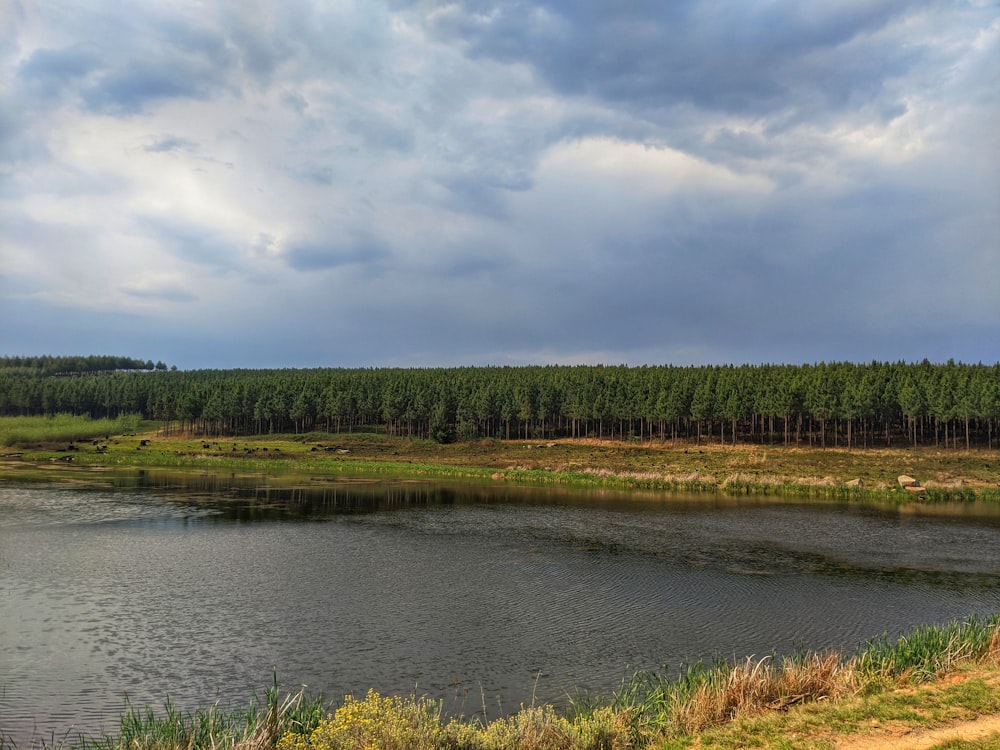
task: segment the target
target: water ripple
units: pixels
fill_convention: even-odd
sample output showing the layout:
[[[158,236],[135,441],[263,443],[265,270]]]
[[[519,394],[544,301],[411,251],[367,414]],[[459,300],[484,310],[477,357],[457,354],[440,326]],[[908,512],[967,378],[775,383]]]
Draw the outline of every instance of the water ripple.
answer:
[[[677,669],[681,663],[810,648],[851,648],[868,638],[950,618],[1000,610],[1000,565],[994,556],[1000,536],[996,518],[918,517],[854,506],[774,504],[572,502],[505,490],[503,497],[414,487],[379,488],[369,483],[355,496],[348,487],[327,487],[319,499],[293,492],[218,489],[222,496],[193,496],[163,487],[89,490],[37,487],[0,487],[0,728],[15,739],[113,727],[125,701],[192,708],[218,701],[240,702],[269,683],[274,669],[290,689],[304,683],[334,699],[345,692],[430,692],[456,710],[499,712],[533,700],[561,701],[576,689],[611,691],[631,669]]]

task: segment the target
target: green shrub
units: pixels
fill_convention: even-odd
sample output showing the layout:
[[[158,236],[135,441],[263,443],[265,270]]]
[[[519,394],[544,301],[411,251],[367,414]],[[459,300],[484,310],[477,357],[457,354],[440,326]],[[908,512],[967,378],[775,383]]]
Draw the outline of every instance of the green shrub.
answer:
[[[413,698],[387,697],[370,690],[364,699],[358,701],[349,695],[342,706],[324,720],[309,734],[292,732],[285,733],[277,744],[277,750],[625,750],[629,745],[629,728],[626,715],[609,707],[601,707],[580,714],[571,720],[558,714],[551,705],[533,706],[486,724],[454,718],[442,724],[440,703],[423,697]]]
[[[363,700],[356,700],[350,695],[331,717],[322,720],[311,734],[286,733],[277,743],[277,750],[416,750],[442,747],[443,733],[440,720],[440,707],[437,702],[424,698],[406,699],[396,696],[383,696],[371,689]]]

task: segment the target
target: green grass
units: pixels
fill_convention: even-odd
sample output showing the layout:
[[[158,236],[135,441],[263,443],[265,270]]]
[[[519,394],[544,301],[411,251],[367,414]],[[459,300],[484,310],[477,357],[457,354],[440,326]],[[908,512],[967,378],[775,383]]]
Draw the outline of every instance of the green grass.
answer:
[[[65,456],[66,440],[133,432],[134,418],[112,423],[74,418],[43,419],[23,421],[0,419],[0,444],[17,439],[22,462],[40,466],[59,460],[76,465],[111,467],[154,467],[320,475],[353,474],[512,482],[526,484],[741,496],[766,495],[854,502],[925,503],[1000,501],[1000,469],[991,452],[924,449],[813,449],[777,446],[685,446],[681,444],[563,441],[547,443],[489,440],[443,445],[429,441],[368,432],[328,433],[221,438],[160,433],[143,422],[144,434],[118,437],[95,448],[85,445],[71,457]],[[918,477],[927,489],[922,499],[901,490],[895,477],[903,472]],[[847,486],[848,479],[864,478],[864,488]],[[66,430],[56,429],[65,420]]]
[[[10,417],[0,418],[0,446],[19,447],[58,442],[66,443],[134,432],[140,427],[141,419],[139,415],[122,416],[115,419],[95,419],[67,414],[59,414],[51,417]]]
[[[695,447],[654,442],[568,441],[548,442],[484,440],[443,445],[427,440],[393,437],[370,431],[218,438],[159,432],[157,423],[141,422],[134,415],[116,420],[96,420],[64,415],[48,418],[0,418],[0,463],[0,476],[35,467],[36,473],[76,466],[111,468],[166,468],[311,476],[344,474],[503,482],[531,485],[730,496],[777,496],[845,502],[875,502],[899,505],[983,502],[1000,502],[1000,465],[992,458],[997,452],[921,449],[827,449],[752,445]],[[926,489],[920,497],[900,490],[894,478],[902,472],[919,478]],[[116,436],[92,446],[81,442],[110,435]],[[864,479],[864,487],[848,486],[849,479]],[[79,441],[68,451],[68,441]]]
[[[307,698],[302,691],[282,698],[276,677],[274,683],[264,691],[263,699],[253,697],[247,706],[227,709],[215,705],[190,712],[182,711],[169,702],[159,712],[150,707],[129,706],[120,718],[117,732],[97,737],[78,736],[49,744],[42,741],[32,747],[66,750],[232,750],[236,748],[262,750],[275,747],[280,737],[288,733],[310,733],[327,714],[327,705],[321,696]],[[17,750],[13,744],[4,738],[0,731],[0,750]]]
[[[703,743],[714,737],[721,747],[751,747],[770,732],[796,735],[771,746],[805,747],[804,738],[821,726],[828,732],[858,733],[875,721],[891,721],[933,726],[951,720],[1000,711],[1000,691],[980,680],[960,683],[935,692],[893,692],[896,688],[927,684],[969,666],[1000,661],[1000,613],[989,618],[976,618],[920,628],[896,640],[881,638],[867,643],[851,658],[832,653],[810,653],[786,659],[763,658],[734,664],[692,665],[673,678],[657,673],[638,673],[626,680],[606,704],[631,718],[631,735],[638,746],[648,745],[655,737],[667,747],[683,747],[697,739]],[[815,725],[799,730],[780,719],[791,705]],[[574,712],[583,713],[602,703],[584,696],[571,704]]]
[[[65,441],[147,430],[132,440],[109,441],[106,455],[77,455],[72,461],[92,465],[187,467],[261,471],[306,471],[314,473],[367,473],[400,476],[412,475],[445,478],[490,478],[503,481],[620,489],[798,497],[907,504],[919,499],[898,489],[896,477],[902,473],[917,477],[926,488],[923,502],[1000,501],[1000,452],[907,447],[856,449],[745,445],[733,446],[581,440],[548,442],[484,440],[446,444],[367,431],[220,438],[155,431],[155,423],[136,424],[133,417],[121,423],[70,417],[32,419],[0,418],[0,445],[19,446],[25,461],[43,462],[59,457],[55,450]],[[312,451],[318,446],[336,446],[350,453]],[[863,479],[864,487],[847,487],[848,480]],[[139,438],[153,441],[137,452]],[[236,443],[237,453],[227,449]]]
[[[781,675],[762,667],[765,662],[743,664],[743,674],[757,672],[749,691],[745,680],[734,679],[734,668],[718,667],[708,676],[699,676],[694,686],[688,674],[671,684],[653,680],[654,693],[625,703],[638,707],[638,718],[652,711],[656,721],[645,720],[644,726],[660,729],[661,747],[749,747],[832,748],[838,736],[863,734],[888,725],[929,728],[1000,711],[1000,695],[994,682],[976,678],[940,687],[933,682],[937,677],[986,662],[996,663],[998,652],[998,618],[951,624],[942,628],[924,628],[892,645],[884,641],[866,647],[855,658],[843,661],[837,680],[820,680],[817,684],[826,686],[828,691],[791,695],[797,705],[785,712],[773,710],[783,704],[763,691],[768,700],[741,704],[737,698],[761,689]],[[870,673],[863,665],[873,660],[892,663],[896,681],[887,680],[884,672]],[[699,725],[685,726],[684,720],[693,716],[702,717]],[[721,705],[731,708],[728,717],[711,710]],[[723,700],[719,697],[738,689],[740,695]],[[918,681],[920,688],[897,690]],[[796,669],[794,662],[781,670]]]
[[[1000,614],[988,620],[977,618],[949,623],[945,626],[920,628],[893,641],[883,638],[872,641],[865,645],[855,659],[862,683],[867,688],[896,684],[903,680],[919,682],[929,680],[940,674],[950,671],[955,663],[980,660],[998,647],[998,628],[1000,624]]]
[[[787,711],[764,711],[741,717],[733,721],[707,728],[696,735],[679,735],[668,738],[661,747],[690,747],[697,743],[698,748],[730,748],[743,747],[786,748],[798,750],[832,750],[840,741],[863,739],[887,731],[899,734],[930,730],[1000,712],[995,681],[996,673],[974,671],[957,683],[926,685],[920,689],[888,690],[874,694],[848,696],[836,701],[816,702],[797,706]],[[942,744],[934,747],[993,748],[997,738],[980,743]]]
[[[1000,734],[991,738],[978,741],[953,740],[933,746],[932,750],[1000,750]]]

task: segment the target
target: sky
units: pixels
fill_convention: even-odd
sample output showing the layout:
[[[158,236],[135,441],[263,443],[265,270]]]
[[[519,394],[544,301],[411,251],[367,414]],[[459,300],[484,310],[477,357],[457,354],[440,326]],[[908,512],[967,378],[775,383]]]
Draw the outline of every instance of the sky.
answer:
[[[110,354],[163,361],[182,369],[577,364],[680,365],[900,361],[1000,362],[1000,2],[996,0],[670,0],[409,2],[405,0],[0,0],[0,355]]]

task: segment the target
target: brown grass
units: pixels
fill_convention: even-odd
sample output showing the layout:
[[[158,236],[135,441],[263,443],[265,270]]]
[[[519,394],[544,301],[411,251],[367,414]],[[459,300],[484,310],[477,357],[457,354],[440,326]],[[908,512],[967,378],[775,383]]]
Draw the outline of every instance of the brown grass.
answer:
[[[783,710],[792,705],[804,702],[839,698],[857,691],[856,674],[849,664],[845,664],[838,653],[823,654],[816,653],[798,661],[787,659],[776,665],[771,658],[755,660],[751,658],[723,673],[719,673],[696,689],[691,697],[678,706],[676,720],[678,728],[686,734],[695,734],[709,727],[765,710]]]

